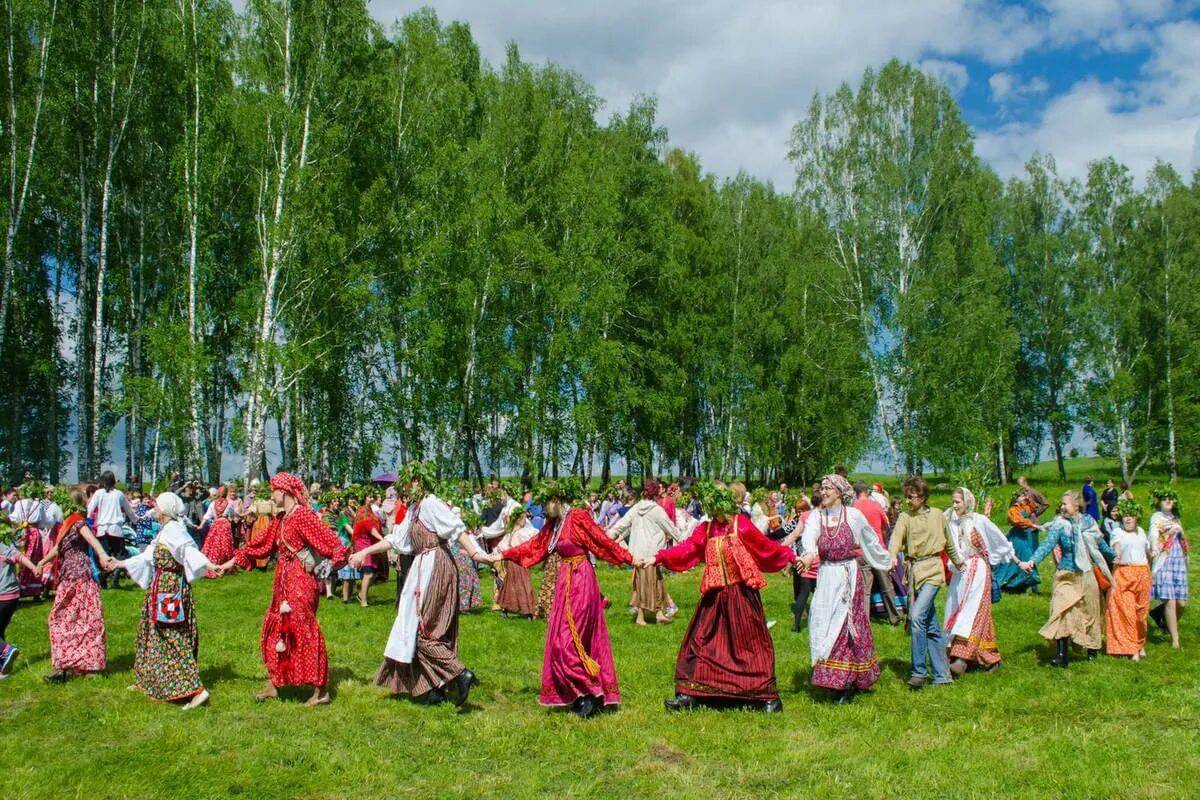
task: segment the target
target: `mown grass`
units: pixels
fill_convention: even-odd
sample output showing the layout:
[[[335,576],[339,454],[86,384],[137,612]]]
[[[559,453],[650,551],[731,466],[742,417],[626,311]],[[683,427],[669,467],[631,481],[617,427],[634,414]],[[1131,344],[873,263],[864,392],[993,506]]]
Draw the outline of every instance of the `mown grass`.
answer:
[[[483,680],[468,709],[426,708],[388,698],[370,684],[393,617],[390,582],[375,589],[371,609],[326,602],[320,616],[329,644],[335,699],[330,708],[304,709],[297,699],[260,706],[251,697],[264,679],[257,646],[261,613],[270,592],[270,574],[239,575],[198,586],[202,673],[214,696],[210,707],[187,714],[127,692],[141,592],[133,588],[105,592],[109,675],[50,687],[41,678],[50,670],[45,620],[49,605],[21,605],[9,637],[24,648],[14,676],[0,684],[0,792],[7,798],[414,797],[722,798],[727,797],[1183,797],[1200,795],[1200,705],[1196,615],[1183,618],[1184,650],[1173,652],[1163,636],[1153,633],[1145,663],[1106,658],[1060,671],[1044,665],[1050,653],[1036,632],[1046,616],[1048,594],[1005,598],[995,610],[1004,667],[995,674],[970,674],[952,687],[913,694],[902,684],[908,670],[908,641],[902,631],[878,624],[874,630],[885,673],[874,690],[848,707],[833,707],[809,689],[807,634],[789,632],[790,577],[772,575],[763,600],[772,619],[784,713],[769,717],[747,712],[666,714],[660,702],[671,693],[676,650],[697,597],[699,572],[670,578],[669,588],[683,610],[676,625],[636,629],[622,609],[628,594],[628,572],[601,567],[601,583],[615,602],[608,615],[623,698],[621,711],[586,722],[536,705],[544,625],[479,613],[461,620],[461,655]],[[1182,483],[1186,523],[1199,524],[1200,480]],[[1044,482],[1048,496],[1062,487]]]

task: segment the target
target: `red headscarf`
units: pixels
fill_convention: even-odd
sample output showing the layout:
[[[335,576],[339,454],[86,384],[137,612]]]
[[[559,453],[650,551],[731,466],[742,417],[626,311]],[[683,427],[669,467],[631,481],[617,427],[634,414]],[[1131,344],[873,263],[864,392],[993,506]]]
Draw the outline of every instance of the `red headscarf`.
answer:
[[[296,475],[285,472],[277,472],[270,480],[270,486],[272,490],[276,490],[291,495],[300,505],[308,505],[308,495],[307,488],[302,480]]]

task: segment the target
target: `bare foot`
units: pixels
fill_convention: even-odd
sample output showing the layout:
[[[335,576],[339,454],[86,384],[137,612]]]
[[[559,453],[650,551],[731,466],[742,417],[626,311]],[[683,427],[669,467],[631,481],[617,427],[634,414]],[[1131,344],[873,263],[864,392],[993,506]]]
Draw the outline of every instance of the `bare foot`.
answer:
[[[656,624],[669,624],[673,622],[673,617],[671,617],[661,613],[656,615]]]
[[[330,694],[319,689],[303,704],[308,707],[314,707],[320,705],[328,705],[331,701]]]
[[[267,684],[265,688],[255,695],[255,701],[262,702],[278,698],[278,692],[275,686],[271,684]]]

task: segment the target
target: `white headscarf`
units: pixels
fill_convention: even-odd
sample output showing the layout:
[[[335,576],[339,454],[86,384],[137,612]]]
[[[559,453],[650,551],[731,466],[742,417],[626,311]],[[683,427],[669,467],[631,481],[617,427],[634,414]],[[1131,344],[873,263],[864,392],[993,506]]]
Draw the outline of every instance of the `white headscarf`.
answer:
[[[186,512],[184,501],[176,494],[168,491],[157,496],[155,503],[158,510],[160,512],[171,520],[178,520],[182,518]]]
[[[962,496],[965,512],[960,516],[954,508],[947,517],[952,531],[959,527],[964,534],[976,529],[984,539],[989,559],[989,563],[993,566],[1016,560],[1015,553],[1008,539],[991,520],[982,514],[975,512],[976,499],[973,493],[965,487],[960,486],[954,490]]]
[[[211,565],[208,558],[204,556],[180,520],[185,514],[185,505],[181,498],[173,492],[165,492],[157,497],[155,502],[159,512],[168,519],[154,538],[139,554],[124,561],[125,568],[131,578],[143,588],[149,587],[155,573],[154,559],[157,546],[162,545],[183,568],[186,579],[190,582],[205,575]]]

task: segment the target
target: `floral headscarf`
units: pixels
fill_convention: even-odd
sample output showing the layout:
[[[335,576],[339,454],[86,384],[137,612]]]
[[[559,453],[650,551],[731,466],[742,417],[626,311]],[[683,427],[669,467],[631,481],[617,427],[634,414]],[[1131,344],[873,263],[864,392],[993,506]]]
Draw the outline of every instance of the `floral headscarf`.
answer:
[[[832,473],[825,476],[821,481],[821,488],[824,489],[828,488],[836,490],[842,498],[843,503],[848,504],[852,503],[855,497],[852,485],[845,477],[836,473]]]

